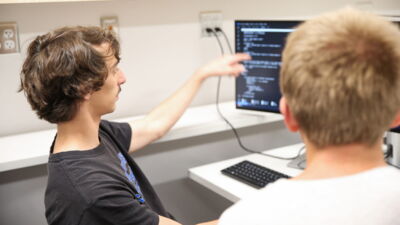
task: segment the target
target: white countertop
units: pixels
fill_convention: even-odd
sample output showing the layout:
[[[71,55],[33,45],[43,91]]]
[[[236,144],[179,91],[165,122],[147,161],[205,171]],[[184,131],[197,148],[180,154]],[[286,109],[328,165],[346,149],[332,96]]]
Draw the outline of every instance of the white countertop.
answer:
[[[49,149],[54,137],[56,130],[52,129],[43,131],[27,133],[10,136],[0,137],[0,172],[47,163],[49,153]],[[180,139],[229,130],[230,128],[218,115],[214,104],[195,107],[190,107],[170,131],[163,137],[155,142],[156,143]],[[249,114],[236,111],[234,102],[226,102],[220,104],[221,111],[228,120],[233,124],[235,128],[240,128],[275,122],[284,120],[280,114],[266,113],[261,115]],[[145,115],[140,116],[130,117],[114,120],[115,121],[126,122],[140,118]]]
[[[189,178],[206,187],[216,193],[217,193],[231,201],[235,202],[258,191],[256,188],[227,176],[221,173],[221,170],[244,160],[247,160],[271,169],[293,177],[301,173],[301,170],[288,167],[287,164],[292,160],[283,160],[269,157],[258,154],[250,154],[248,155],[239,157],[205,165],[189,169]],[[304,143],[297,144],[269,150],[263,152],[270,154],[283,157],[291,157],[296,156]]]

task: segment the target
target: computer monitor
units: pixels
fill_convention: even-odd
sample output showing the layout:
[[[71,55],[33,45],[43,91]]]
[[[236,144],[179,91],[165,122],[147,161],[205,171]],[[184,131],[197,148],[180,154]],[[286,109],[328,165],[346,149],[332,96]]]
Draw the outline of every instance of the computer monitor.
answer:
[[[243,63],[247,71],[241,74],[236,80],[235,95],[236,108],[241,109],[255,111],[279,113],[279,102],[281,95],[279,85],[279,77],[281,62],[281,54],[285,45],[286,38],[292,30],[303,21],[283,20],[247,21],[243,20],[235,20],[235,48],[236,52],[244,52],[251,55],[252,60]]]

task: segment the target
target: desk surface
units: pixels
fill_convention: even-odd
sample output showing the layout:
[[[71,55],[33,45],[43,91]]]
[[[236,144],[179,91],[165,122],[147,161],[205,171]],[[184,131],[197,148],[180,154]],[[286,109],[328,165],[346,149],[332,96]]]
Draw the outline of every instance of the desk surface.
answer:
[[[258,154],[250,154],[245,156],[234,158],[189,169],[189,177],[193,180],[199,183],[213,191],[221,195],[231,201],[235,202],[250,194],[257,191],[257,189],[227,176],[222,174],[220,171],[225,168],[244,160],[248,160],[266,167],[291,176],[297,176],[302,170],[291,168],[286,165],[291,161],[289,160],[282,160],[269,157]],[[278,156],[287,157],[296,156],[298,152],[303,145],[302,143],[264,151],[266,153]]]
[[[0,172],[47,163],[49,152],[49,148],[56,132],[55,129],[22,134],[10,136],[0,137]],[[230,128],[218,115],[215,108],[215,104],[208,105],[189,108],[171,130],[162,138],[156,141],[157,143],[208,134],[229,130]],[[261,115],[247,114],[238,112],[235,108],[234,102],[226,102],[220,104],[221,111],[230,121],[236,128],[248,127],[275,122],[284,120],[280,114],[267,113]],[[135,120],[145,116],[142,115],[114,120],[114,121],[125,122]]]

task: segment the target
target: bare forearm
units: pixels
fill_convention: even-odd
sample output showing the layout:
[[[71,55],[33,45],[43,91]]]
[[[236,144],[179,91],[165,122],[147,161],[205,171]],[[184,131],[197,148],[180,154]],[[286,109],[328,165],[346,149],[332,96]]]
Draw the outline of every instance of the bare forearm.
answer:
[[[244,71],[244,67],[238,62],[250,59],[249,55],[243,54],[235,54],[237,55],[226,56],[214,61],[199,69],[196,72],[186,83],[171,96],[153,110],[152,110],[148,116],[150,121],[157,121],[159,126],[162,128],[162,135],[172,127],[190,104],[193,98],[198,91],[204,79],[211,76],[215,76],[228,75],[237,76]]]
[[[132,140],[129,152],[135,151],[160,138],[173,126],[182,115],[189,105],[195,95],[198,91],[204,79],[199,75],[193,75],[185,84],[155,108],[144,118],[130,123],[132,128]]]
[[[241,61],[251,59],[247,54],[236,54],[222,57],[213,61],[197,70],[197,72],[180,88],[155,108],[143,119],[131,122],[132,132],[132,140],[130,148],[131,152],[141,148],[164,135],[177,121],[182,115],[189,105],[201,86],[201,85],[206,78],[213,76],[219,76],[228,75],[237,76],[244,71],[244,67],[240,63]]]

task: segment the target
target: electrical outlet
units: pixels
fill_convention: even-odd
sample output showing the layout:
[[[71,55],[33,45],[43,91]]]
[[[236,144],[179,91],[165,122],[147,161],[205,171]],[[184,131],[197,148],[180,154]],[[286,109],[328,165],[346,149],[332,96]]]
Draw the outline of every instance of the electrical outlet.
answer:
[[[14,40],[7,40],[4,42],[4,46],[3,46],[5,50],[10,50],[15,49],[16,45],[15,47],[15,43]]]
[[[118,37],[119,37],[119,33],[118,18],[117,16],[111,16],[109,17],[101,17],[100,19],[102,29],[113,30],[117,36]]]
[[[13,22],[3,22],[5,23],[0,23],[0,54],[4,54],[15,53],[19,52],[19,41],[18,34],[17,23]]]
[[[13,38],[14,34],[14,31],[11,29],[5,29],[3,32],[3,38],[5,39],[9,39]]]
[[[217,27],[222,28],[222,13],[219,11],[210,11],[208,12],[201,12],[199,16],[200,21],[201,33],[201,37],[208,37],[213,36],[213,34],[206,31],[207,28],[212,28],[212,29]],[[221,33],[217,32],[217,36],[218,35]]]

